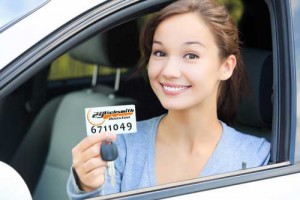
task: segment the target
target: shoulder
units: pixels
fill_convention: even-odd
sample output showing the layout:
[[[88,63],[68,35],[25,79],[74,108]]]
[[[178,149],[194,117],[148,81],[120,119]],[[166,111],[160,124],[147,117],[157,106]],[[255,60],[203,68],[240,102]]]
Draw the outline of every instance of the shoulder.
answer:
[[[137,128],[138,132],[144,132],[145,130],[149,131],[150,130],[157,130],[157,127],[160,121],[163,117],[165,115],[161,115],[161,116],[154,117],[150,119],[145,120],[137,122]]]
[[[233,163],[238,162],[239,164],[244,161],[247,165],[247,168],[262,166],[267,164],[269,160],[270,156],[270,143],[265,139],[242,133],[230,127],[223,123],[222,122],[223,128],[223,133],[225,146],[227,147],[227,151],[233,155],[231,159]]]

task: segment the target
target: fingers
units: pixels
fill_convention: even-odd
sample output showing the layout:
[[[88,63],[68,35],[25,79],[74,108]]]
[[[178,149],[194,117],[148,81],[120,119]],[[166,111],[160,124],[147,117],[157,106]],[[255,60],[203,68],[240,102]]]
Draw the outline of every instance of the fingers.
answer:
[[[96,134],[85,138],[77,145],[72,149],[73,164],[73,168],[74,168],[77,174],[80,181],[80,187],[86,191],[89,191],[96,188],[101,186],[104,182],[105,172],[107,166],[107,162],[103,161],[100,155],[100,146],[102,142],[107,140],[116,141],[116,134],[112,133],[107,134]]]
[[[102,159],[97,158],[93,158],[88,160],[82,164],[82,170],[83,170],[85,174],[87,174],[94,170],[95,169],[103,167],[105,169],[107,166],[107,162],[100,160]]]
[[[96,144],[87,149],[83,152],[81,154],[81,159],[80,157],[81,162],[86,162],[86,161],[91,159],[95,157],[99,157],[101,156],[100,153],[100,144],[98,144],[100,143]]]
[[[80,188],[81,188],[85,191],[90,191],[94,190],[104,184],[105,180],[105,175],[106,167],[104,166],[100,166],[102,167],[95,168],[95,169],[88,172],[89,173],[85,173],[80,177],[79,178],[80,184]],[[80,172],[78,172],[77,171],[78,177]]]
[[[95,189],[99,187],[104,184],[105,180],[105,172],[106,168],[98,168],[94,170],[83,176],[81,181],[82,183],[82,184],[86,190],[86,191],[90,191]]]
[[[103,141],[108,140],[115,141],[116,137],[116,134],[112,133],[107,133],[109,134],[96,134],[89,136],[84,139],[75,147],[77,149],[75,150],[81,151],[81,152],[85,150],[91,146],[95,144],[100,143]]]
[[[90,159],[94,157],[100,156],[100,146],[102,142],[108,140],[115,141],[116,139],[116,134],[112,133],[107,134],[109,135],[103,134],[96,134],[85,138],[77,145],[72,149],[73,165],[74,166],[80,165],[81,163],[85,162]]]

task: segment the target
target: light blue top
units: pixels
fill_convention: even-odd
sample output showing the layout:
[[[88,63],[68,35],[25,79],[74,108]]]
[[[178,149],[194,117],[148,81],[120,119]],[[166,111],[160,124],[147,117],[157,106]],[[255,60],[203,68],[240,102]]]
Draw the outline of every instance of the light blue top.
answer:
[[[109,176],[106,176],[106,183],[101,187],[91,192],[87,193],[79,190],[72,173],[72,171],[67,186],[67,190],[68,194],[71,199],[81,199],[94,197],[109,194],[154,186],[156,185],[155,166],[155,141],[159,122],[163,116],[159,116],[148,120],[142,121],[137,123],[137,133],[133,134],[118,135],[116,142],[119,150],[119,158],[115,161],[116,175],[116,186],[113,188],[110,183]],[[199,177],[207,176],[234,171],[242,169],[242,164],[243,162],[247,163],[247,168],[262,166],[268,163],[270,156],[270,145],[265,139],[259,138],[241,133],[221,122],[223,127],[222,135],[215,150],[207,163],[199,175]]]

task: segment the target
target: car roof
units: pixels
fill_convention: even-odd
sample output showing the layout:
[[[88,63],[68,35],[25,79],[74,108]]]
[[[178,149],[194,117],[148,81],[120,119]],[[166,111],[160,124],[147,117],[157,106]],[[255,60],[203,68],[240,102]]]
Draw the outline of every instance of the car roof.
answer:
[[[51,0],[30,14],[25,16],[9,27],[0,33],[0,53],[1,57],[0,62],[0,70],[2,69],[20,55],[46,37],[57,29],[76,17],[94,7],[108,0],[91,0],[87,1],[77,0]]]

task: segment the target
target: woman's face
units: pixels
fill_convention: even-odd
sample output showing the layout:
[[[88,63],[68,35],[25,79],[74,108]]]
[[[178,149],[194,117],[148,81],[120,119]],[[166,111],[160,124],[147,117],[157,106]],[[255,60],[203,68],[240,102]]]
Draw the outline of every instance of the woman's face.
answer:
[[[228,61],[222,62],[218,56],[219,51],[212,34],[208,27],[196,13],[188,13],[173,16],[160,23],[155,32],[153,40],[152,52],[149,60],[148,69],[148,74],[152,88],[159,99],[164,108],[179,110],[205,106],[216,106],[216,102],[219,84],[221,80],[227,80],[226,75],[224,75],[228,69]]]

